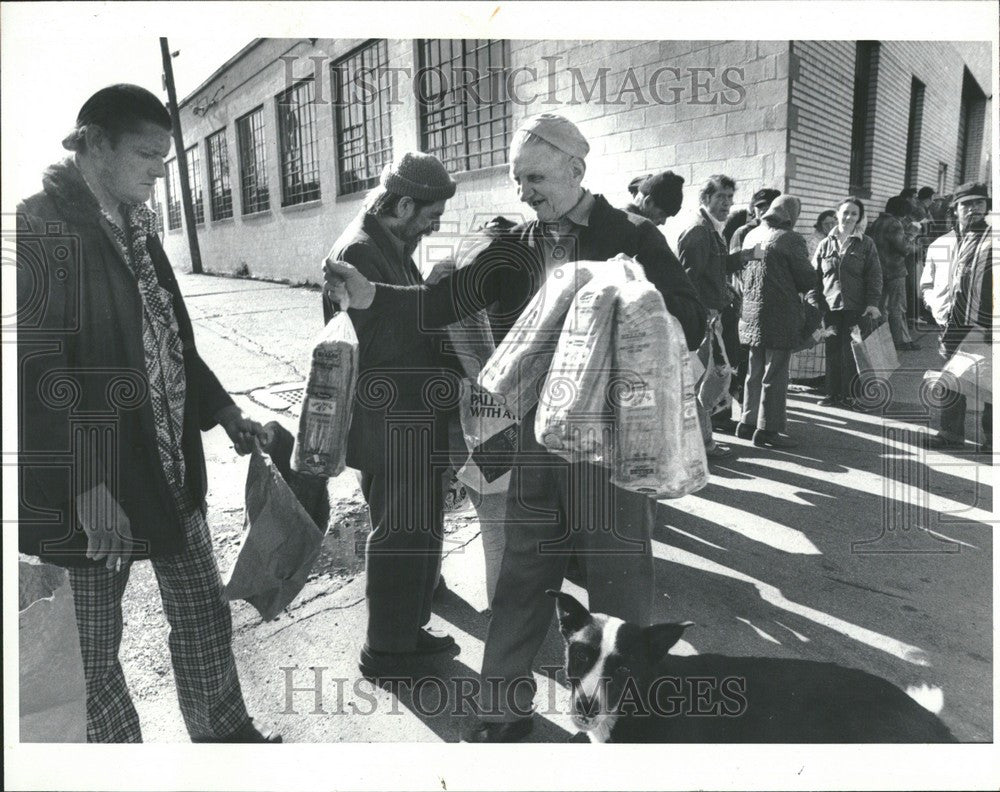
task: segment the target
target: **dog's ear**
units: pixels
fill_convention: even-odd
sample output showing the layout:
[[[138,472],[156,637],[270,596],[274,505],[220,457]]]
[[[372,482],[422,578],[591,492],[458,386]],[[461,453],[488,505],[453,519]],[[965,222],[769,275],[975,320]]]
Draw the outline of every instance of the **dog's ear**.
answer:
[[[679,623],[666,623],[650,626],[643,629],[643,635],[649,660],[655,663],[662,659],[681,637],[687,628],[694,625],[690,620]]]
[[[584,627],[591,618],[589,611],[571,595],[561,591],[549,589],[545,593],[557,600],[556,606],[560,630],[564,637],[571,635]]]

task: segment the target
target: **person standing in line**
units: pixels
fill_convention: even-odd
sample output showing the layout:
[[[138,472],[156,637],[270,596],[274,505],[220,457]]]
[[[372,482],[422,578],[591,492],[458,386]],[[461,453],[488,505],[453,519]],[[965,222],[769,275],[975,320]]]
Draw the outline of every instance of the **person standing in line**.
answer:
[[[887,314],[892,335],[897,350],[914,351],[921,347],[913,341],[909,332],[907,318],[907,294],[906,289],[908,260],[912,259],[914,245],[907,236],[903,223],[908,221],[909,208],[905,200],[897,196],[888,200],[884,212],[872,223],[869,234],[876,244],[883,276],[882,310]]]
[[[812,260],[819,245],[829,234],[837,225],[836,211],[832,210],[825,210],[819,214],[813,227],[813,231],[807,240],[807,247],[811,261]]]
[[[855,408],[856,404],[851,395],[856,371],[851,344],[851,330],[863,316],[877,322],[881,315],[878,307],[882,290],[882,273],[874,241],[859,230],[865,214],[863,203],[855,197],[847,197],[836,208],[837,225],[818,247],[813,257],[818,303],[824,315],[824,322],[833,332],[825,341],[827,396],[820,401],[821,405]]]
[[[168,643],[181,713],[192,742],[279,743],[282,737],[258,725],[247,712],[233,654],[231,611],[224,595],[206,516],[207,475],[201,433],[221,424],[241,456],[269,438],[263,427],[243,414],[198,353],[185,302],[156,231],[156,216],[146,205],[172,145],[172,116],[154,93],[135,85],[118,83],[98,91],[84,103],[63,146],[73,155],[46,170],[42,190],[18,205],[17,283],[22,503],[19,550],[68,568],[85,675],[88,743],[142,742],[140,722],[118,657],[123,630],[122,603],[133,562],[150,560],[170,629]],[[106,439],[93,441],[109,417],[115,419]],[[75,459],[67,465],[64,450],[77,444]],[[38,521],[39,511],[58,516],[48,523]]]
[[[757,447],[793,448],[798,444],[784,434],[786,423],[786,400],[791,354],[799,339],[804,321],[804,312],[800,294],[813,291],[815,280],[804,239],[793,230],[800,211],[799,199],[789,196],[780,196],[773,201],[761,219],[761,224],[746,235],[743,246],[749,250],[758,245],[762,248],[763,257],[749,261],[743,273],[744,296],[740,324],[740,341],[748,351],[748,366],[741,419],[737,427],[737,437],[751,439]]]
[[[420,331],[420,325],[394,317],[390,322],[351,304],[348,311],[358,337],[358,379],[346,457],[347,465],[361,472],[361,489],[369,508],[372,527],[365,549],[367,622],[366,637],[358,665],[363,675],[374,677],[403,670],[433,655],[454,649],[454,638],[428,627],[434,590],[438,582],[443,536],[443,477],[447,468],[448,414],[427,397],[435,382],[457,381],[458,375],[445,366],[433,339]],[[334,244],[330,255],[353,265],[369,279],[402,286],[423,284],[423,278],[412,257],[421,239],[434,231],[457,186],[437,157],[419,152],[403,152],[384,168],[378,184],[367,195],[362,209]],[[337,308],[327,294],[323,297],[324,320],[329,321]],[[394,398],[387,400],[379,395],[389,387]]]
[[[991,226],[987,219],[990,203],[989,191],[984,183],[965,183],[955,190],[953,202],[956,222],[952,230],[932,243],[929,247],[921,284],[923,298],[940,329],[940,355],[947,362],[965,340],[979,335],[979,340],[988,350],[992,339],[993,308],[992,263],[993,250]],[[941,450],[958,449],[964,447],[967,400],[965,395],[946,389],[937,416],[940,431],[930,440],[930,447]],[[992,447],[992,403],[986,402],[981,416],[982,434],[979,445],[980,451],[989,452]]]
[[[703,364],[707,363],[709,343],[715,351],[715,359],[720,359],[722,351],[715,339],[716,326],[721,326],[727,356],[731,365],[739,360],[738,329],[734,325],[728,328],[722,325],[724,313],[738,295],[728,282],[729,275],[740,271],[752,252],[740,251],[729,253],[722,235],[722,230],[732,204],[736,185],[734,180],[724,175],[713,175],[701,189],[699,212],[693,222],[680,235],[678,242],[678,256],[682,266],[697,290],[699,298],[708,311],[702,357]],[[724,458],[731,455],[732,449],[716,442],[712,436],[713,429],[733,434],[736,423],[726,409],[709,416],[708,406],[699,406],[699,416],[707,455],[711,458]]]
[[[625,207],[625,211],[645,218],[657,226],[662,226],[669,218],[674,216],[680,211],[683,200],[683,190],[684,178],[668,170],[660,173],[649,175],[643,178],[636,187],[633,201]]]

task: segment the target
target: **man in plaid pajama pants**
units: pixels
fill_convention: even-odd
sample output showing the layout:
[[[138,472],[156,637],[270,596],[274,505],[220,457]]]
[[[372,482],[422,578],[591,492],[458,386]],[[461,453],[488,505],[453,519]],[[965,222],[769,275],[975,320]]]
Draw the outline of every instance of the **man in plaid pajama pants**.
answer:
[[[64,145],[74,156],[46,170],[42,191],[18,206],[18,348],[20,384],[21,551],[69,568],[87,687],[87,737],[89,742],[140,742],[141,730],[118,657],[123,628],[122,599],[133,561],[151,559],[170,628],[169,645],[181,710],[191,739],[198,742],[280,742],[280,736],[261,730],[246,712],[231,646],[231,614],[223,593],[205,514],[206,474],[200,433],[221,423],[240,454],[248,453],[264,428],[245,417],[198,355],[186,307],[156,233],[156,217],[145,205],[171,146],[171,118],[154,94],[134,85],[115,85],[97,92],[84,105]],[[59,517],[40,522],[38,512]]]

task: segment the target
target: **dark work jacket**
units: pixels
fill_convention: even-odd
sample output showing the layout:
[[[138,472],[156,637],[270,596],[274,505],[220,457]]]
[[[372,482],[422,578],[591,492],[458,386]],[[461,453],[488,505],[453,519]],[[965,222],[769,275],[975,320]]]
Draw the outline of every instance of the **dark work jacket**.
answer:
[[[358,376],[346,460],[348,466],[369,473],[382,472],[396,451],[389,451],[390,441],[396,448],[403,435],[390,436],[387,428],[391,420],[398,429],[432,430],[432,450],[447,453],[447,419],[457,406],[459,379],[457,372],[446,363],[441,353],[447,334],[430,332],[413,317],[381,316],[372,311],[348,309],[349,314],[358,337]],[[415,287],[424,281],[412,258],[401,251],[375,217],[362,211],[349,225],[334,244],[331,257],[353,264],[369,281]],[[324,318],[328,323],[336,311],[335,304],[324,294]]]
[[[737,294],[727,282],[729,275],[739,272],[744,267],[740,250],[730,253],[723,238],[719,234],[704,209],[700,209],[698,216],[694,223],[682,232],[678,240],[678,255],[682,266],[693,284],[701,301],[707,308],[721,311],[730,305]]]
[[[489,305],[496,342],[500,342],[526,307],[545,279],[544,251],[542,245],[542,230],[538,221],[529,221],[515,227],[495,240],[469,265],[431,285],[409,288],[380,284],[370,311],[387,322],[409,314],[410,327],[416,322],[423,328],[440,328]],[[659,230],[647,219],[612,207],[603,196],[596,195],[588,226],[579,228],[575,260],[604,261],[622,253],[635,257],[642,266],[646,277],[660,292],[670,313],[681,322],[689,350],[697,349],[703,338],[707,319],[705,310],[693,286]]]
[[[133,537],[140,543],[135,558],[168,556],[183,550],[184,539],[175,502],[160,462],[143,348],[141,299],[135,276],[100,221],[100,208],[75,165],[68,160],[47,170],[41,191],[17,207],[18,398],[19,402],[18,442],[21,479],[19,550],[64,566],[84,566],[96,563],[85,559],[86,537],[75,516],[74,496],[103,480],[129,518]],[[167,257],[156,235],[146,240],[160,285],[171,293],[184,353],[186,388],[182,441],[188,491],[203,505],[206,488],[205,462],[200,432],[214,427],[216,412],[233,402],[196,351],[191,323]]]

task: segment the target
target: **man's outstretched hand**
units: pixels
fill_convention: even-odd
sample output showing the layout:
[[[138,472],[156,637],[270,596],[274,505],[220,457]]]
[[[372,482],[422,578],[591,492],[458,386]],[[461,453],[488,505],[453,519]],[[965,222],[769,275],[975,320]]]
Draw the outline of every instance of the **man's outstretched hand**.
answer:
[[[243,455],[250,453],[254,447],[254,437],[263,445],[268,443],[268,433],[261,424],[247,417],[237,405],[232,404],[218,411],[215,417],[216,421],[224,428],[238,454]]]
[[[369,281],[352,265],[344,261],[327,257],[324,263],[324,291],[329,295],[331,299],[343,308],[366,309],[370,307],[375,297],[375,285]]]

